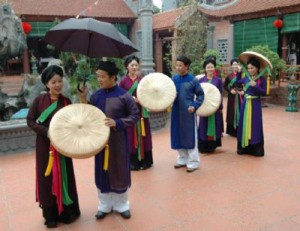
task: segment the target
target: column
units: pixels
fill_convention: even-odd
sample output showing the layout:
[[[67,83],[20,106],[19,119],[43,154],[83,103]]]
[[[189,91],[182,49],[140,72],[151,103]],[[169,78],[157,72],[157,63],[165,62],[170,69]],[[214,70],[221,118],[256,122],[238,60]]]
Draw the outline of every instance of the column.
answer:
[[[139,3],[139,8],[141,27],[142,46],[141,55],[141,68],[145,76],[149,73],[154,72],[153,53],[153,46],[152,17],[153,13],[152,12],[152,0],[140,0]]]

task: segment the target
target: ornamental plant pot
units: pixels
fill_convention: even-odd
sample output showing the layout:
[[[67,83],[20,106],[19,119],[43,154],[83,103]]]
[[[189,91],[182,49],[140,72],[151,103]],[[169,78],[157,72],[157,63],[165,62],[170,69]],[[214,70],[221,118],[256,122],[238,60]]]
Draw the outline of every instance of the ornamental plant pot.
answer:
[[[165,127],[167,123],[170,116],[170,111],[169,113],[166,109],[165,111],[159,112],[149,112],[149,114],[150,126],[152,131],[159,130]]]

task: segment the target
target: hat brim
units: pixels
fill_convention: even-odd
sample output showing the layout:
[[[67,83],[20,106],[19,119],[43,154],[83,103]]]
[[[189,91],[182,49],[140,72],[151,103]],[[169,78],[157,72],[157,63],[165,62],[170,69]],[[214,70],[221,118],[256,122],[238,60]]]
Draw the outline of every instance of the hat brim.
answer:
[[[163,111],[173,104],[176,96],[176,88],[173,82],[170,77],[161,73],[151,73],[142,78],[142,79],[139,83],[137,89],[137,97],[141,105],[146,108],[150,111],[156,112]]]
[[[49,128],[49,136],[51,143],[55,148],[59,152],[65,156],[79,159],[91,157],[99,153],[105,146],[108,141],[110,130],[104,123],[105,115],[102,111],[94,106],[86,104],[72,104],[62,108],[56,113],[51,120]]]
[[[206,83],[201,83],[201,86],[204,92],[204,100],[201,106],[196,110],[196,114],[199,116],[203,117],[207,117],[215,113],[219,108],[221,104],[222,97],[220,92],[218,88],[212,84],[210,83],[204,82]]]
[[[239,61],[245,65],[246,65],[250,58],[254,57],[255,58],[260,62],[260,71],[264,69],[267,66],[269,66],[270,70],[274,69],[271,63],[268,58],[267,58],[259,53],[251,51],[245,51],[239,55]]]

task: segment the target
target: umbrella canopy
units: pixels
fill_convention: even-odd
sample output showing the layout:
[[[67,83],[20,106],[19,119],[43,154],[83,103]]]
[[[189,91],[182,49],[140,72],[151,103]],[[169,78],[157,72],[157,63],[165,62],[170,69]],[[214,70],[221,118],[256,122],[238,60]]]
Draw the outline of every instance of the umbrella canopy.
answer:
[[[126,37],[117,30],[114,25],[109,23],[100,21],[90,18],[84,18],[80,19],[72,18],[64,21],[50,29],[45,36],[44,41],[52,45],[61,51],[79,53],[92,58],[109,57],[116,57],[121,58],[134,52],[137,51],[134,44]]]

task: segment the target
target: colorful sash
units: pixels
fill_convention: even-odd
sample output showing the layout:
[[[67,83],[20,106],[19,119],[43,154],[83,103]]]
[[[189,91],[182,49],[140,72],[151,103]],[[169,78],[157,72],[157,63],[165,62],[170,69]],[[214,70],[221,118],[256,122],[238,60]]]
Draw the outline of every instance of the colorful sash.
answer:
[[[208,140],[212,140],[215,141],[216,139],[216,133],[215,118],[215,113],[209,116],[208,117],[208,125],[207,132]],[[212,84],[212,79],[211,79],[209,80],[207,81]]]
[[[65,205],[69,205],[73,203],[68,193],[68,181],[66,165],[65,161],[65,157],[59,154],[55,148],[50,144],[49,156],[48,165],[46,169],[45,176],[49,176],[52,171],[52,192],[56,197],[59,215],[63,210],[63,204]],[[37,122],[42,123],[44,122],[57,107],[58,103],[58,100],[54,102],[48,107],[43,111],[37,120]],[[67,103],[65,100],[65,105],[67,105]]]
[[[144,159],[144,148],[143,141],[142,137],[146,136],[145,126],[144,122],[144,118],[149,118],[149,114],[146,108],[145,108],[141,106],[141,110],[142,116],[140,120],[135,124],[134,129],[134,144],[136,149],[137,147],[138,155],[138,160],[140,161]],[[135,90],[136,90],[138,85],[138,82],[137,79],[128,91],[128,92],[131,96]]]
[[[251,140],[252,134],[251,130],[252,126],[252,99],[258,98],[258,96],[251,96],[246,94],[245,97],[246,101],[244,113],[243,118],[243,122],[242,139],[241,146],[244,148],[249,145],[249,140]]]

